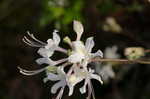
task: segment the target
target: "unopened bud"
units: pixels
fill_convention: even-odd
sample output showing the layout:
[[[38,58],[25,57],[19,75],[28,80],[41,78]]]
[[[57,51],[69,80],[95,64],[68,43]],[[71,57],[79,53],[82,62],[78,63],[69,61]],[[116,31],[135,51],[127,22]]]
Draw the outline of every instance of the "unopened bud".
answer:
[[[145,55],[144,48],[140,47],[128,47],[130,48],[126,48],[124,53],[127,58],[131,60],[132,60],[140,58]]]
[[[64,37],[63,41],[66,43],[71,44],[71,41],[69,37],[67,36],[65,37]]]

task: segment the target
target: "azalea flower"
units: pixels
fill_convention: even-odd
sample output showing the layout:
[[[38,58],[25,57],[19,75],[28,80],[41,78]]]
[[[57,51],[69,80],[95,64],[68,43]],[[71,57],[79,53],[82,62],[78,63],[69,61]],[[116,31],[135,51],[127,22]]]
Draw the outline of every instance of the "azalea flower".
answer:
[[[101,74],[102,79],[104,82],[108,82],[110,78],[115,78],[116,74],[113,69],[113,64],[111,62],[105,63],[107,64],[103,64],[96,62],[98,63],[94,63],[98,66],[95,66],[96,70],[96,71],[100,76]],[[107,58],[116,59],[120,58],[120,55],[117,53],[118,47],[114,45],[115,46],[110,47],[106,47],[106,49],[104,51],[104,58]]]
[[[28,34],[30,38],[27,38],[27,36],[24,36],[24,38],[22,40],[27,44],[30,46],[35,47],[39,47],[40,49],[38,51],[39,54],[44,57],[51,57],[53,55],[54,51],[59,51],[65,53],[67,53],[67,50],[63,49],[64,48],[59,47],[60,39],[59,35],[56,33],[59,31],[55,30],[54,30],[53,34],[53,38],[52,39],[48,39],[47,42],[48,43],[45,43],[35,38],[33,34],[30,34],[28,31],[27,34]]]
[[[45,84],[48,80],[53,81],[59,81],[53,85],[51,89],[51,93],[55,94],[58,90],[60,87],[60,91],[57,96],[56,99],[61,99],[61,98],[63,94],[64,89],[67,83],[66,80],[66,73],[64,72],[64,68],[62,67],[58,67],[57,70],[57,74],[52,73],[48,72],[47,73],[47,77],[44,78],[44,80]]]
[[[39,64],[47,64],[47,66],[41,69],[32,71],[25,70],[19,67],[21,73],[25,75],[34,75],[43,71],[46,71],[46,77],[44,78],[44,82],[47,82],[48,80],[53,81],[59,81],[51,87],[51,93],[55,94],[60,87],[60,90],[56,98],[57,99],[61,99],[64,89],[67,86],[69,89],[69,94],[68,94],[70,97],[73,93],[75,85],[76,85],[82,81],[84,81],[84,84],[82,88],[80,88],[80,91],[82,94],[86,92],[86,86],[88,86],[88,97],[86,98],[90,99],[92,93],[92,95],[94,99],[94,91],[92,86],[91,79],[94,79],[98,80],[102,85],[103,81],[102,82],[101,77],[95,73],[95,71],[91,69],[88,65],[92,60],[93,58],[98,57],[102,58],[103,56],[103,54],[101,50],[96,51],[98,52],[92,53],[92,48],[93,48],[95,44],[94,43],[93,37],[88,37],[85,43],[81,41],[81,37],[84,31],[83,25],[78,21],[74,21],[73,24],[73,28],[77,35],[77,36],[75,41],[71,41],[69,37],[67,37],[66,36],[65,41],[70,45],[71,49],[67,50],[63,48],[60,47],[59,44],[61,40],[59,36],[55,30],[53,33],[53,38],[47,40],[47,43],[45,43],[37,39],[32,35],[34,34],[27,34],[33,39],[31,40],[30,40],[25,36],[23,39],[24,42],[31,46],[35,47],[39,47],[38,53],[43,57],[41,58],[39,58],[35,61]],[[58,60],[52,60],[50,57],[56,52],[54,51],[58,51],[66,54],[68,57]],[[70,68],[68,71],[64,71],[64,68],[66,68],[66,66],[70,66]],[[67,52],[71,51],[70,52],[70,53]],[[55,70],[54,68],[55,66]]]
[[[74,63],[81,62],[83,60],[89,61],[89,59],[95,57],[100,56],[98,57],[103,57],[103,54],[99,49],[98,52],[94,53],[91,53],[92,49],[94,46],[94,42],[93,37],[89,37],[86,41],[85,46],[84,44],[81,40],[80,42],[80,39],[83,33],[83,29],[84,31],[82,24],[80,22],[76,21],[74,21],[74,31],[76,32],[77,36],[76,41],[73,41],[71,45],[72,49],[71,55],[70,55],[68,59],[70,61],[68,62]]]

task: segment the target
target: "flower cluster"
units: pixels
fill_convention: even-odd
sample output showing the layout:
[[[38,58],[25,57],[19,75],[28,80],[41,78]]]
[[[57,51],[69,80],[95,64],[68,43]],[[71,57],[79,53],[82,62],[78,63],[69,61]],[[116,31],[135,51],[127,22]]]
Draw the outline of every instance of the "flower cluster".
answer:
[[[34,75],[39,73],[43,71],[46,71],[46,77],[44,78],[44,82],[51,81],[58,81],[52,86],[51,91],[51,93],[55,94],[58,90],[59,89],[60,89],[56,99],[61,99],[65,87],[67,86],[69,89],[69,96],[71,96],[73,94],[74,86],[81,82],[82,81],[84,81],[84,85],[79,89],[82,94],[86,93],[88,89],[88,94],[87,98],[90,99],[91,96],[95,97],[94,96],[94,91],[91,83],[91,79],[95,79],[99,81],[101,83],[103,83],[100,76],[96,74],[94,70],[88,66],[91,61],[92,63],[92,59],[98,57],[102,58],[103,57],[103,53],[99,49],[96,53],[92,53],[92,49],[94,46],[93,36],[86,39],[85,45],[81,40],[81,37],[83,33],[84,29],[82,24],[78,21],[74,21],[73,24],[73,28],[77,35],[76,39],[75,41],[71,41],[69,37],[65,37],[64,40],[64,41],[68,43],[71,49],[72,50],[67,50],[59,46],[59,44],[61,40],[56,30],[53,33],[53,38],[47,40],[47,43],[45,43],[35,38],[33,34],[28,33],[28,34],[30,38],[27,38],[26,35],[23,39],[24,42],[29,45],[35,47],[39,47],[38,54],[39,54],[43,57],[38,59],[37,58],[36,62],[41,65],[42,64],[47,64],[47,66],[41,69],[32,71],[25,70],[19,67],[21,73],[25,75]],[[52,60],[51,58],[54,53],[54,52],[58,52],[58,51],[66,54],[67,56],[68,57],[58,60]],[[65,69],[67,67],[70,69]]]

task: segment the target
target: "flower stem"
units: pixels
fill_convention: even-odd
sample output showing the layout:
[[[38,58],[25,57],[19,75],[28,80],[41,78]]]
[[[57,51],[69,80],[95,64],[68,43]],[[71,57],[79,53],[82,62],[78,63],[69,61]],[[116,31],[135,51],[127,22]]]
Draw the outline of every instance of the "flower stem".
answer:
[[[106,59],[102,58],[104,59],[100,58],[96,58],[91,60],[93,62],[118,62],[124,64],[133,64],[137,63],[144,64],[150,64],[150,60],[135,60],[121,59]]]

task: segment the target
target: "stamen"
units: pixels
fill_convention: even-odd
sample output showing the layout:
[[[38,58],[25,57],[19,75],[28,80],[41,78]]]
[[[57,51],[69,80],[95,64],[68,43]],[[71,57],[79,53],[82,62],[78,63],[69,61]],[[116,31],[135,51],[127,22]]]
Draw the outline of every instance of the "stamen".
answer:
[[[67,54],[67,50],[58,46],[56,50],[64,53]]]
[[[30,39],[28,39],[25,35],[23,39],[22,38],[23,42],[24,42],[30,46],[35,47],[43,47],[47,44],[35,38],[33,34],[31,34],[27,31],[28,36],[29,34]],[[31,39],[33,40],[30,40]]]
[[[21,68],[22,67],[18,67],[18,69],[19,69],[21,74],[31,76],[29,75],[34,75],[39,73],[45,70],[47,67],[42,68],[42,69],[31,71],[26,70]]]
[[[40,44],[40,43],[29,40],[25,35],[24,38],[22,40],[27,44],[33,47],[44,47],[46,45]]]
[[[44,45],[47,44],[35,38],[34,35],[29,33],[29,31],[27,31],[27,33],[31,38],[40,43]]]
[[[68,58],[65,58],[61,59],[57,61],[54,62],[56,62],[55,66],[56,65],[60,64],[68,60]]]

